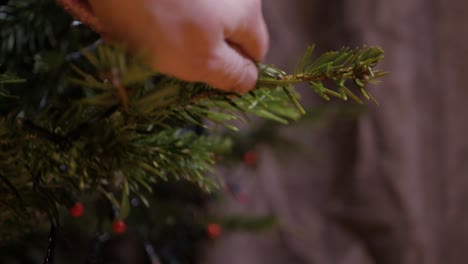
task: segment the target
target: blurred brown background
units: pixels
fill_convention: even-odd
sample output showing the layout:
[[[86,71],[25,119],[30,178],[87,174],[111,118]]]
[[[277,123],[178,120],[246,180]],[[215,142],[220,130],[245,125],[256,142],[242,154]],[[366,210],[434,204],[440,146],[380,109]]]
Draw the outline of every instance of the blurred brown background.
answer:
[[[271,47],[269,62],[290,70],[307,45],[315,43],[320,50],[336,49],[344,45],[378,45],[384,48],[387,57],[379,68],[392,73],[383,79],[384,83],[370,90],[381,103],[380,108],[368,104],[367,111],[356,119],[335,118],[325,126],[311,128],[302,123],[284,130],[285,135],[298,139],[308,151],[291,154],[263,147],[260,151],[261,162],[258,172],[240,168],[232,172],[249,192],[252,198],[248,204],[241,206],[234,204],[222,210],[227,213],[239,212],[257,215],[276,214],[280,227],[265,233],[255,234],[239,232],[225,235],[206,249],[203,263],[244,264],[256,263],[283,264],[321,263],[348,264],[413,264],[464,263],[468,257],[468,130],[468,88],[465,84],[468,73],[468,48],[465,41],[468,28],[467,3],[462,1],[424,0],[334,0],[324,1],[302,0],[263,0],[271,36]],[[309,103],[321,101],[309,92],[303,99]]]

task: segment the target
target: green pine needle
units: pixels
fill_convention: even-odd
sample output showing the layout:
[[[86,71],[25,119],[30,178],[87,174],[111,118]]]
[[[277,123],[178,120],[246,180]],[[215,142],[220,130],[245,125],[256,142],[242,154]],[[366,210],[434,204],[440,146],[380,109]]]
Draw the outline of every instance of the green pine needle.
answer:
[[[294,86],[303,82],[325,100],[349,98],[361,104],[367,99],[377,103],[369,92],[368,84],[376,84],[384,74],[375,68],[383,57],[383,52],[379,47],[346,48],[316,56],[313,46],[308,48],[291,75],[272,65],[258,64],[260,77],[255,88],[244,95],[223,92],[201,83],[189,83],[156,73],[144,66],[140,56],[129,56],[121,46],[103,44],[94,33],[85,27],[72,23],[73,19],[52,0],[11,0],[0,6],[0,70],[13,74],[0,73],[0,214],[0,243],[13,238],[48,220],[58,224],[60,207],[66,208],[80,196],[94,197],[103,196],[119,210],[119,218],[124,218],[130,214],[129,198],[137,197],[148,207],[153,200],[145,197],[164,182],[183,181],[198,187],[205,192],[217,191],[219,180],[216,176],[215,167],[219,157],[229,152],[233,142],[217,126],[236,132],[238,123],[250,124],[259,117],[283,124],[297,120],[306,113]],[[265,225],[269,220],[258,222],[234,218],[224,224],[233,228],[242,226],[254,228]]]

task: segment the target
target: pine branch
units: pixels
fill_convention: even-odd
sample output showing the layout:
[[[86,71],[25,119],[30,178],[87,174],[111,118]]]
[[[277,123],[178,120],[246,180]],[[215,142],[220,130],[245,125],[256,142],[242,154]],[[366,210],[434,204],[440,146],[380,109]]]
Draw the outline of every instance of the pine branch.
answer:
[[[84,88],[83,96],[64,108],[46,108],[33,120],[24,120],[18,124],[26,124],[30,131],[19,135],[36,139],[21,152],[39,158],[35,164],[41,164],[42,174],[50,177],[44,188],[53,188],[50,184],[56,185],[62,182],[68,186],[80,186],[81,191],[91,192],[97,188],[104,192],[111,186],[113,190],[128,190],[136,194],[141,188],[151,190],[151,186],[160,179],[184,179],[195,183],[205,190],[213,190],[215,183],[204,174],[213,170],[217,149],[226,149],[228,142],[212,137],[197,136],[182,129],[187,122],[206,127],[202,120],[208,120],[220,125],[235,129],[229,122],[236,120],[247,122],[250,114],[284,123],[299,118],[303,111],[297,100],[297,94],[290,85],[305,81],[322,96],[332,94],[344,99],[339,93],[324,88],[323,81],[334,80],[338,82],[338,89],[345,89],[343,94],[358,98],[343,85],[347,81],[353,80],[364,95],[368,94],[363,84],[372,82],[383,74],[372,69],[383,57],[380,48],[344,49],[338,52],[326,53],[314,61],[310,60],[312,52],[308,51],[294,75],[287,75],[276,67],[260,65],[261,75],[256,89],[244,95],[227,93],[200,83],[189,83],[157,74],[145,68],[138,58],[128,57],[121,48],[115,46],[99,45],[95,51],[83,50],[82,55],[88,63],[85,70],[73,65],[73,71],[81,78],[71,78],[70,83]],[[113,200],[117,207],[124,208],[124,203]],[[125,201],[130,192],[124,192],[121,201]],[[24,164],[28,163],[24,157],[18,157]],[[55,121],[51,122],[50,116],[56,116]],[[68,168],[60,173],[59,167]],[[22,130],[17,125],[13,130]],[[68,143],[65,150],[63,141]]]
[[[307,51],[294,75],[287,75],[282,71],[272,66],[259,65],[261,76],[255,90],[243,96],[224,92],[199,83],[188,83],[157,75],[158,83],[151,82],[135,87],[135,83],[143,83],[151,76],[156,76],[151,71],[145,70],[141,63],[137,61],[126,63],[128,59],[124,53],[118,48],[106,47],[100,47],[95,55],[84,51],[85,56],[98,73],[94,75],[86,73],[77,67],[73,68],[82,78],[74,78],[70,81],[77,85],[84,85],[90,88],[90,96],[84,99],[81,103],[105,107],[111,105],[120,104],[125,111],[139,118],[146,118],[153,121],[158,121],[160,125],[164,125],[164,120],[171,120],[175,117],[187,122],[193,122],[198,118],[206,118],[216,123],[223,124],[227,121],[234,120],[240,120],[245,122],[244,114],[249,113],[281,122],[286,124],[288,119],[296,119],[305,112],[298,102],[296,94],[291,85],[303,82],[308,83],[312,89],[328,101],[330,95],[335,96],[344,100],[350,97],[357,102],[363,104],[362,100],[347,87],[347,82],[353,81],[365,98],[376,102],[365,87],[365,83],[378,83],[374,80],[386,74],[373,69],[383,57],[383,51],[376,47],[358,49],[352,50],[345,48],[337,52],[326,53],[314,61],[311,61],[312,47]],[[338,88],[338,92],[325,88],[324,81],[334,80]],[[291,112],[291,106],[295,107],[300,113]],[[289,97],[289,104],[285,99]]]
[[[25,81],[22,79],[18,78],[12,74],[4,73],[5,74],[0,74],[0,97],[1,97],[9,99],[16,99],[17,97],[11,95],[8,90],[7,90],[2,87],[6,84],[24,83]]]
[[[374,69],[383,57],[383,51],[375,46],[351,50],[347,48],[326,53],[313,60],[313,48],[308,49],[293,74],[288,74],[271,65],[259,65],[260,78],[255,89],[244,95],[223,92],[201,83],[189,83],[156,73],[146,68],[138,56],[130,56],[120,47],[93,41],[83,41],[88,35],[70,27],[71,19],[50,0],[13,1],[0,8],[1,41],[0,46],[0,64],[22,79],[0,74],[0,212],[0,223],[6,223],[18,230],[24,229],[23,222],[13,222],[17,219],[29,220],[37,216],[42,219],[46,214],[58,224],[58,206],[67,206],[78,194],[93,195],[102,192],[125,217],[128,213],[130,195],[136,195],[147,204],[143,193],[150,192],[157,183],[162,181],[183,180],[199,186],[201,190],[210,191],[217,189],[216,178],[208,176],[214,169],[218,156],[229,150],[231,140],[213,133],[200,134],[192,127],[210,129],[209,122],[236,130],[235,121],[249,123],[252,115],[285,124],[298,119],[305,113],[293,85],[306,82],[318,95],[327,100],[332,96],[346,100],[350,98],[359,103],[363,103],[362,99],[351,90],[354,84],[364,99],[374,100],[366,86],[386,74]],[[84,43],[94,43],[91,48],[75,51]],[[1,231],[0,238],[7,237],[8,231]],[[335,83],[335,88],[327,88],[330,82]]]
[[[71,41],[63,41],[73,39],[77,40],[91,36],[95,37],[95,34],[88,30],[83,30],[78,31],[72,27],[72,17],[65,13],[61,7],[57,5],[55,1],[51,0],[12,0],[4,5],[0,5],[0,26],[1,30],[0,35],[1,40],[0,47],[0,63],[7,67],[6,62],[13,62],[12,58],[20,56],[23,60],[18,63],[33,63],[35,59],[34,56],[41,52],[54,49],[58,52],[64,52],[66,49],[73,48],[77,49],[82,43],[74,43]]]
[[[89,64],[86,71],[74,66],[74,71],[82,78],[71,78],[71,84],[80,86],[85,91],[82,97],[65,106],[52,102],[32,119],[19,116],[0,122],[0,130],[6,140],[0,146],[6,155],[12,155],[0,161],[0,166],[5,172],[4,182],[11,191],[5,199],[16,199],[18,193],[33,197],[26,188],[31,183],[24,168],[28,167],[31,175],[41,174],[41,193],[56,193],[57,186],[77,192],[113,189],[122,195],[120,201],[126,201],[130,193],[138,193],[141,188],[151,190],[151,186],[160,179],[164,180],[181,178],[195,183],[205,190],[213,190],[215,182],[204,174],[213,170],[216,154],[221,152],[230,144],[221,138],[197,136],[189,131],[184,131],[183,126],[188,123],[204,126],[203,119],[235,129],[228,121],[237,120],[248,122],[247,113],[284,123],[299,118],[297,95],[290,85],[301,82],[314,83],[314,88],[327,79],[339,80],[339,88],[343,88],[345,80],[354,80],[357,84],[370,82],[383,75],[371,68],[383,57],[379,48],[365,48],[353,51],[346,49],[336,53],[327,53],[314,62],[303,60],[302,65],[294,75],[287,75],[273,66],[261,66],[261,77],[256,89],[244,95],[226,93],[200,83],[189,83],[153,73],[145,68],[137,59],[128,57],[119,47],[99,45],[95,52],[86,50],[81,53]],[[61,198],[46,195],[47,200],[59,202]],[[125,208],[124,203],[113,201],[120,209]],[[55,209],[51,208],[50,214],[57,218]],[[331,92],[325,89],[323,94]],[[17,145],[11,142],[22,142]]]
[[[385,75],[385,73],[373,69],[383,58],[383,50],[378,47],[366,47],[352,50],[348,48],[343,48],[339,51],[327,52],[314,61],[312,59],[314,48],[313,46],[308,48],[297,67],[294,74],[288,75],[282,71],[272,66],[261,65],[262,74],[258,83],[258,87],[285,86],[301,83],[308,83],[311,89],[326,100],[330,100],[329,95],[346,100],[350,97],[358,103],[363,104],[362,100],[347,88],[346,82],[352,81],[359,89],[361,93],[367,100],[371,100],[378,104],[365,87],[365,83],[370,83],[377,84],[376,79]],[[338,92],[325,88],[323,81],[333,80],[338,88]]]

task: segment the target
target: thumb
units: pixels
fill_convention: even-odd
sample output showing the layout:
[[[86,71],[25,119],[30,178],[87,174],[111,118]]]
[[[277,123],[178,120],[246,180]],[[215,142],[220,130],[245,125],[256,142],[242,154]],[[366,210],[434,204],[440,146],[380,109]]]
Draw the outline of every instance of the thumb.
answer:
[[[222,42],[217,51],[216,55],[209,68],[210,71],[205,82],[212,86],[225,91],[241,93],[246,93],[255,86],[258,78],[258,69],[254,62],[233,46],[228,44],[227,42]]]

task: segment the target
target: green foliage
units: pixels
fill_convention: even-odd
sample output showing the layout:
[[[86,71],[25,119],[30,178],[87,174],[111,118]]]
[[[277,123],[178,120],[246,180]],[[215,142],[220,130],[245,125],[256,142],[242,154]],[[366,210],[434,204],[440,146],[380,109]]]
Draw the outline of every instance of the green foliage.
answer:
[[[54,54],[67,52],[78,49],[86,38],[95,37],[97,36],[90,31],[72,27],[72,17],[65,13],[62,8],[53,1],[49,0],[17,0],[10,1],[5,5],[0,5],[0,37],[1,41],[0,46],[0,65],[12,67],[20,65],[27,65],[34,66],[40,60],[40,56],[52,56]]]
[[[76,51],[83,47],[92,44],[99,36],[82,25],[73,26],[73,18],[69,15],[53,0],[11,0],[4,4],[0,4],[0,74],[8,72],[24,80],[23,84],[9,86],[8,94],[18,98],[14,105],[10,102],[1,102],[0,107],[0,113],[7,113],[23,111],[27,114],[33,114],[45,99],[55,95],[63,89],[65,76],[64,69],[76,55]]]
[[[271,66],[269,67],[262,66],[264,74],[258,82],[260,87],[277,86],[285,86],[303,82],[308,84],[310,88],[324,99],[328,101],[333,96],[345,100],[349,97],[358,103],[363,104],[363,101],[357,96],[346,86],[351,81],[355,84],[365,99],[370,100],[377,104],[377,102],[371,95],[364,84],[367,83],[378,84],[377,78],[387,74],[373,69],[383,58],[383,50],[378,47],[366,47],[353,49],[343,48],[338,51],[327,52],[316,59],[312,60],[314,50],[314,46],[310,46],[307,50],[298,64],[293,75],[286,75],[286,73]],[[324,81],[334,81],[339,91],[334,91],[325,87]]]
[[[71,19],[50,0],[11,1],[7,6],[0,6],[0,63],[4,72],[13,72],[19,79],[5,74],[0,76],[0,212],[0,224],[11,226],[18,232],[46,217],[56,224],[60,223],[59,208],[69,206],[81,195],[88,196],[103,194],[120,212],[120,218],[128,216],[130,197],[137,196],[146,204],[147,198],[142,193],[150,193],[159,181],[187,180],[207,192],[217,189],[217,179],[211,176],[218,157],[230,149],[230,140],[213,129],[220,126],[235,130],[238,122],[249,123],[252,115],[285,124],[305,114],[292,84],[304,82],[326,100],[331,95],[345,100],[349,97],[360,103],[363,101],[347,87],[353,82],[364,98],[373,100],[365,85],[384,74],[373,69],[383,57],[382,49],[373,47],[352,50],[345,48],[336,52],[329,52],[312,61],[313,48],[308,49],[293,75],[289,75],[272,66],[259,65],[260,77],[256,88],[244,95],[223,92],[201,83],[189,83],[156,73],[146,68],[138,56],[128,56],[121,47],[101,44],[90,31],[71,26]],[[9,239],[12,231],[3,229],[0,234],[0,240]],[[325,88],[328,81],[336,83],[337,91]],[[90,47],[78,49],[78,45],[95,42]],[[205,134],[197,132],[201,128],[210,132]]]

